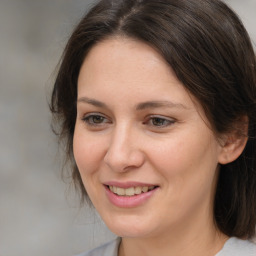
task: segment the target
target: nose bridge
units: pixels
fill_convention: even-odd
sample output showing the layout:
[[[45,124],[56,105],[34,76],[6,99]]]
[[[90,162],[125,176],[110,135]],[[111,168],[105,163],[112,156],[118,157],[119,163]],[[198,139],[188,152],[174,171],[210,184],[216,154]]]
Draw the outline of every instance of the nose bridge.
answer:
[[[123,122],[115,127],[112,132],[109,144],[109,146],[104,159],[107,164],[112,169],[116,171],[125,171],[129,167],[138,167],[142,164],[143,160],[143,156],[136,136],[136,132],[134,128],[127,122]]]
[[[131,129],[129,124],[125,123],[118,125],[115,129],[112,135],[112,138],[110,146],[111,150],[115,150],[116,149],[124,154],[127,153],[128,153],[129,149],[132,145],[132,129]]]

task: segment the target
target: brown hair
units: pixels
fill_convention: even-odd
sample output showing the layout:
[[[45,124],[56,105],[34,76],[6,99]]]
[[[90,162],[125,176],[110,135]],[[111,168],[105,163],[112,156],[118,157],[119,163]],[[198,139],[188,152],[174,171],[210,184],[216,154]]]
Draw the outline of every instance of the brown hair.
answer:
[[[256,131],[256,72],[255,55],[248,34],[237,16],[227,5],[218,0],[102,0],[84,17],[75,29],[66,46],[53,90],[51,102],[51,110],[59,125],[59,136],[66,141],[66,154],[74,165],[73,172],[73,179],[80,186],[83,198],[86,194],[78,169],[73,158],[73,150],[72,145],[76,116],[77,82],[79,72],[86,55],[95,44],[109,37],[118,35],[134,38],[150,45],[160,53],[169,64],[185,87],[201,104],[216,134],[220,134],[233,130],[237,120],[243,116],[247,116],[249,120],[248,137],[248,142],[241,156],[232,163],[220,166],[220,173],[216,193],[214,208],[215,221],[219,229],[228,236],[251,237],[255,234],[256,216],[256,143],[255,139]]]

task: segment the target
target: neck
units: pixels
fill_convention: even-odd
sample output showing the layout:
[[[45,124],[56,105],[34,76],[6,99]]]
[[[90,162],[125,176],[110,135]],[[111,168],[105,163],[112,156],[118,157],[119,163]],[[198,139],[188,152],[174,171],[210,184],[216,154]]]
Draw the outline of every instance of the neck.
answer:
[[[227,236],[218,231],[213,223],[210,225],[204,225],[207,223],[202,223],[201,227],[198,227],[197,229],[189,227],[187,222],[182,231],[179,225],[179,230],[174,227],[170,233],[169,230],[167,235],[165,232],[153,237],[133,238],[123,238],[119,250],[119,256],[145,255],[150,256],[157,255],[162,256],[166,255],[171,256],[213,256],[219,252],[228,238]]]

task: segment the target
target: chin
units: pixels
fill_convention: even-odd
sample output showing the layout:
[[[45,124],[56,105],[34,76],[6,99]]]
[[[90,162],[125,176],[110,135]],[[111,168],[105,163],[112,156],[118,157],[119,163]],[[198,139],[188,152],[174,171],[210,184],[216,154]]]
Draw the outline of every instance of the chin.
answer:
[[[129,217],[120,216],[119,218],[113,218],[113,217],[108,220],[104,220],[105,223],[110,230],[115,234],[120,237],[129,237],[134,238],[151,236],[150,235],[152,232],[153,234],[154,226],[152,226],[152,221],[151,223],[146,221],[146,222],[142,221],[141,218],[135,216]]]

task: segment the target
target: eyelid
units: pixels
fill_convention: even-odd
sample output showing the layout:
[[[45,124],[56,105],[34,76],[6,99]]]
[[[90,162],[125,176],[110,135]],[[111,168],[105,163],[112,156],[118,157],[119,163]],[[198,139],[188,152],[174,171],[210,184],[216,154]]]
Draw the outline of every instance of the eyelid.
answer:
[[[161,119],[168,122],[168,124],[159,126],[151,124],[149,125],[156,128],[165,128],[170,126],[174,124],[177,120],[174,118],[172,118],[160,115],[149,115],[148,117],[147,115],[146,121],[142,123],[144,124],[148,124],[150,120],[155,119],[153,118],[158,119],[156,118]]]
[[[168,128],[176,123],[178,121],[174,118],[168,117],[161,115],[154,114],[146,116],[145,121],[142,122],[143,125],[146,125],[152,128],[153,129],[161,129]],[[91,112],[83,115],[81,119],[88,127],[95,128],[102,128],[107,125],[112,123],[111,119],[107,116],[106,115],[99,112]],[[160,119],[157,121],[164,121],[162,125],[161,122],[158,125],[153,123],[154,122],[151,121],[155,119]],[[100,122],[98,122],[95,120],[90,120],[90,118],[94,118],[97,117],[104,119],[102,121],[98,120]]]
[[[108,123],[111,123],[110,119],[105,115],[99,112],[89,112],[91,113],[84,114],[82,118],[81,119],[86,125],[91,126],[102,126]],[[94,118],[92,117],[100,117],[105,119],[105,121],[101,123],[91,123],[87,120],[90,118]]]

